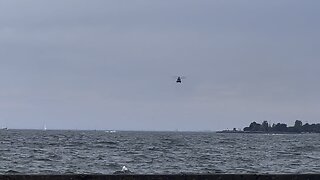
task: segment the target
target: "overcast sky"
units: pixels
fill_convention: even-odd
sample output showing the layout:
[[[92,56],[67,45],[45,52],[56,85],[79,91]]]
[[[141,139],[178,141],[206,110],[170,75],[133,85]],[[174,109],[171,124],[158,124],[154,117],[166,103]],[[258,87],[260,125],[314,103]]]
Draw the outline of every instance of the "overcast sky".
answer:
[[[320,17],[320,0],[132,0],[0,0],[0,126],[11,128],[42,129],[45,123],[48,129],[105,129],[128,130],[219,130],[245,127],[252,121],[261,122],[266,119],[272,123],[282,122],[292,126],[296,119],[311,123],[320,123]],[[186,76],[182,84],[175,83],[174,76]]]

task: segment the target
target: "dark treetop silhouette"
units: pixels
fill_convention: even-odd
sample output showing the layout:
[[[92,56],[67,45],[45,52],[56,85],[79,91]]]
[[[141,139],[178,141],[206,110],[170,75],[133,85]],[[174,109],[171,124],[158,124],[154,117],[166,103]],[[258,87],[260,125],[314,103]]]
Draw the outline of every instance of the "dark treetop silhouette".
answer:
[[[320,133],[320,125],[319,123],[315,124],[310,124],[306,123],[303,125],[302,121],[298,120],[296,120],[294,126],[288,127],[287,124],[281,123],[274,124],[274,122],[272,125],[267,122],[268,121],[264,121],[260,124],[256,122],[252,122],[249,126],[244,128],[243,131],[239,130],[236,130],[236,128],[233,128],[233,130],[227,130],[219,131],[219,133]]]
[[[294,126],[288,127],[287,124],[281,123],[274,124],[270,125],[267,121],[263,121],[262,124],[256,123],[257,122],[252,122],[249,126],[244,128],[243,131],[248,132],[278,132],[297,133],[320,133],[320,124],[309,124],[307,123],[303,125],[301,120],[296,120]]]

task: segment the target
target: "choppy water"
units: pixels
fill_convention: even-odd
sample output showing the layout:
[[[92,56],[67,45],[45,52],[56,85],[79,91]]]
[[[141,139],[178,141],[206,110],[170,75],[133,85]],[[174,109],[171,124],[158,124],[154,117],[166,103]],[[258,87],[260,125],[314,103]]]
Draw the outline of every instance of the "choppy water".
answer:
[[[124,132],[108,133],[104,131],[64,131],[16,130],[0,130],[0,174],[14,173],[43,174],[77,174],[81,173],[88,174],[110,174],[120,170],[125,165],[131,171],[138,174],[160,174],[165,173],[169,174],[188,173],[320,173],[320,134],[295,134],[275,135],[253,134],[224,134],[197,132]]]

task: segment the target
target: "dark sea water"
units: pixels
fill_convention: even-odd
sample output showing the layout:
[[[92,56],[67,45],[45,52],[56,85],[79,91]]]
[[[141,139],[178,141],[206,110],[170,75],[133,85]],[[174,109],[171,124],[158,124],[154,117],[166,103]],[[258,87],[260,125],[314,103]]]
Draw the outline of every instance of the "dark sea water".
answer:
[[[125,166],[135,174],[153,174],[208,173],[320,173],[320,134],[288,134],[278,135],[256,134],[221,134],[210,132],[118,132],[112,133],[104,131],[63,131],[49,130],[45,131],[37,130],[0,130],[0,174],[16,173],[31,174],[112,174]]]

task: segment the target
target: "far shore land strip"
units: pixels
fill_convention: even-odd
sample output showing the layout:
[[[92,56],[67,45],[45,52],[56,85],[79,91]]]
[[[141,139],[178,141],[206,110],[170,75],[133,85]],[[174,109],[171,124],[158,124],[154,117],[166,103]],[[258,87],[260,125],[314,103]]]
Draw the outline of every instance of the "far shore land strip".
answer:
[[[243,128],[243,130],[238,130],[234,127],[233,130],[224,130],[216,132],[218,133],[251,133],[272,134],[291,134],[312,133],[320,133],[320,125],[319,123],[315,124],[311,124],[307,123],[303,124],[301,120],[296,120],[294,126],[287,126],[287,124],[282,123],[272,124],[272,125],[267,122],[268,121],[263,121],[262,124],[256,123],[257,122],[253,122],[247,127]]]

